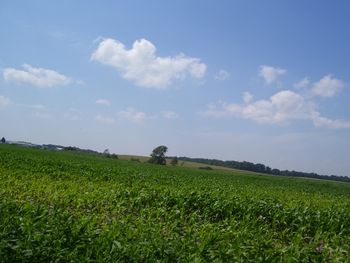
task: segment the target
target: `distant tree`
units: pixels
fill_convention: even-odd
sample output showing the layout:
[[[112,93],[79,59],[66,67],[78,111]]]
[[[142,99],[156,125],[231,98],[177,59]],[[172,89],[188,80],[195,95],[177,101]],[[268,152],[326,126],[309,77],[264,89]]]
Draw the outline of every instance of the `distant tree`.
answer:
[[[64,150],[69,151],[76,151],[79,149],[77,147],[69,146],[67,147],[65,147]]]
[[[172,158],[170,163],[173,167],[174,166],[178,164],[178,159],[176,156]]]
[[[1,143],[6,143],[6,139],[3,137],[2,136]]]
[[[115,159],[119,159],[118,155],[116,154],[110,154],[110,158]]]
[[[162,145],[157,147],[152,151],[150,160],[148,162],[150,163],[162,165],[166,165],[165,153],[167,152],[168,148],[166,146]]]
[[[280,175],[281,173],[279,169],[272,169],[271,172],[271,174],[276,175]]]
[[[110,154],[109,149],[105,149],[103,153],[105,155],[109,155]]]

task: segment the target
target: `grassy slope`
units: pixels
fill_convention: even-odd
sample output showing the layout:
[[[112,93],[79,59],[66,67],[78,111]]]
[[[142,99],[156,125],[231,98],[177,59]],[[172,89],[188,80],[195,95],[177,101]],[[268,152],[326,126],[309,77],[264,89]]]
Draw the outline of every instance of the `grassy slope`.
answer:
[[[5,145],[0,145],[0,262],[22,261],[35,262],[55,260],[60,261],[151,261],[216,261],[255,262],[266,261],[270,262],[291,261],[300,262],[349,260],[350,228],[350,184],[294,178],[264,176],[247,172],[205,171],[183,167],[165,167],[127,161],[106,159],[96,156],[66,152],[51,152]]]
[[[185,161],[179,160],[178,162],[178,166],[190,168],[197,168],[197,169],[201,167],[210,167],[214,170],[224,171],[228,171],[240,173],[241,172],[246,173],[246,171],[244,171],[236,169],[220,166],[211,165],[207,164],[203,164],[195,162]],[[137,159],[141,162],[146,162],[148,161],[150,157],[145,156],[131,155],[118,155],[119,159],[124,160],[128,160]],[[167,158],[169,159],[166,159],[167,163],[167,165],[170,165],[171,159]]]

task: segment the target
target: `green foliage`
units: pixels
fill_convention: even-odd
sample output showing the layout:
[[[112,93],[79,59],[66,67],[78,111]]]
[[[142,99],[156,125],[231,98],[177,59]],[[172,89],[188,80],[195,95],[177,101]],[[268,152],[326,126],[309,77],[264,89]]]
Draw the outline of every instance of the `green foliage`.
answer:
[[[160,166],[106,158],[102,156],[69,151],[55,152],[5,145],[0,145],[0,262],[350,262],[350,184],[326,181],[268,176],[261,176],[247,172],[210,171],[180,167]]]
[[[0,141],[0,142],[4,144],[5,142],[6,144],[6,140],[3,136],[1,140]]]
[[[205,167],[200,167],[197,169],[208,170],[213,170],[213,168],[208,166],[203,166]]]
[[[106,158],[115,159],[119,159],[118,155],[116,154],[104,154],[102,155]]]
[[[165,153],[166,153],[168,149],[166,146],[161,145],[152,150],[151,157],[148,162],[153,164],[166,165]]]

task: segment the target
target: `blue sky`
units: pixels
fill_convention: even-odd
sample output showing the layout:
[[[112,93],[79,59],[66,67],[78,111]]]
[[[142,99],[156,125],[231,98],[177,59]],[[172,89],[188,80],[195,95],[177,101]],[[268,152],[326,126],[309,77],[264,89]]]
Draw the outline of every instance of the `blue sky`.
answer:
[[[70,145],[102,151],[107,148],[116,153],[148,155],[155,146],[162,144],[169,146],[169,155],[214,158],[229,160],[260,162],[275,168],[350,176],[350,164],[348,160],[350,145],[350,49],[350,5],[348,1],[107,1],[4,1],[0,3],[0,33],[2,37],[0,52],[0,136],[13,140]]]

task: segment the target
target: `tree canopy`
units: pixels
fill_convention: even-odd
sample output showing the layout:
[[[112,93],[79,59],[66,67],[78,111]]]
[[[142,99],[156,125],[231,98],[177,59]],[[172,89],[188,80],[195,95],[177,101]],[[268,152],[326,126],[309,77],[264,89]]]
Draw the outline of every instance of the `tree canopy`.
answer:
[[[151,154],[151,159],[150,157],[149,163],[157,164],[161,165],[165,165],[166,164],[165,153],[167,152],[168,148],[166,146],[162,145],[160,146],[159,146],[154,149],[153,150]]]

